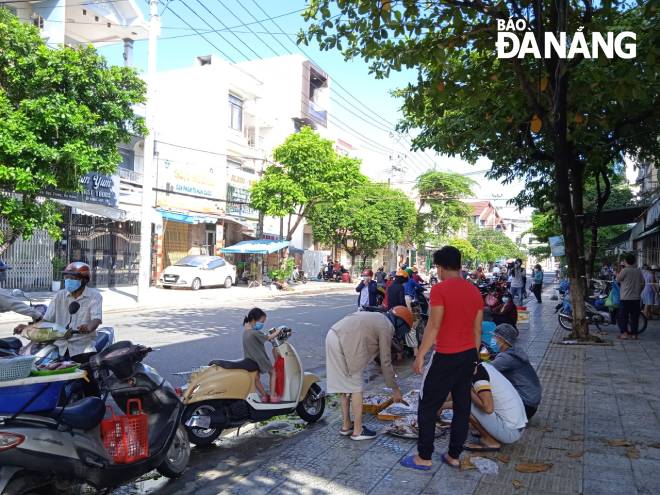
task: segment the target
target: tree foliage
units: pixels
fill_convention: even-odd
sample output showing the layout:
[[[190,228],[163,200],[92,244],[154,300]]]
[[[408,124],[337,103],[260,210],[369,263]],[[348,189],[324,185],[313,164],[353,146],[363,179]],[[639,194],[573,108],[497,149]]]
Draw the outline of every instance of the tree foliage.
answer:
[[[315,239],[330,245],[341,244],[351,256],[354,267],[356,258],[373,256],[378,249],[387,247],[389,243],[399,243],[408,237],[414,228],[416,215],[415,205],[403,192],[390,188],[387,184],[365,182],[348,197],[343,199],[318,203],[310,210],[309,219]]]
[[[460,238],[451,238],[446,244],[457,248],[461,252],[461,256],[464,263],[470,264],[477,261],[478,255],[478,251],[472,244],[469,240]]]
[[[427,241],[440,245],[440,240],[460,230],[464,225],[471,212],[471,207],[461,200],[473,196],[472,188],[475,183],[472,179],[456,173],[435,171],[428,171],[417,177],[416,188],[419,194],[420,202],[417,224],[416,242],[422,245]]]
[[[519,247],[501,231],[495,229],[479,228],[470,224],[468,232],[468,240],[474,247],[477,253],[475,260],[483,263],[494,262],[503,259],[523,257]]]
[[[251,206],[266,215],[278,217],[294,216],[293,224],[289,223],[286,236],[290,241],[293,234],[310,209],[322,202],[335,202],[347,198],[352,191],[366,180],[359,170],[359,161],[348,157],[338,156],[334,150],[332,141],[323,138],[309,127],[304,127],[300,132],[290,135],[285,142],[276,148],[273,155],[277,164],[267,167],[262,177],[251,189]]]
[[[7,10],[0,7],[0,190],[0,217],[7,223],[4,231],[0,232],[0,254],[18,238],[30,236],[36,228],[44,228],[57,237],[60,233],[58,226],[60,216],[55,204],[42,198],[42,193],[47,190],[76,191],[80,178],[90,172],[113,173],[121,159],[117,149],[118,143],[129,140],[131,133],[144,134],[143,120],[133,112],[134,105],[145,102],[145,84],[132,69],[109,66],[93,47],[64,48],[54,49],[48,48],[36,28],[23,23]]]
[[[608,165],[628,154],[655,161],[660,157],[660,142],[657,138],[660,125],[659,83],[660,37],[657,2],[616,0],[605,2],[554,0],[525,1],[515,0],[438,0],[434,2],[371,0],[311,0],[305,14],[311,25],[298,39],[302,42],[316,41],[322,49],[340,49],[347,59],[360,57],[368,61],[376,77],[387,77],[392,70],[417,69],[417,80],[396,92],[403,100],[404,117],[399,126],[402,131],[416,130],[413,147],[460,156],[472,162],[483,156],[493,161],[489,176],[505,183],[522,178],[526,184],[514,201],[518,206],[554,204],[565,240],[576,334],[586,338],[587,328],[584,314],[585,264],[581,256],[584,248],[583,197],[585,178],[606,174]],[[635,31],[638,58],[561,58],[555,54],[539,60],[531,57],[498,59],[496,55],[497,20],[525,18],[539,46],[544,46],[544,32],[578,33]]]

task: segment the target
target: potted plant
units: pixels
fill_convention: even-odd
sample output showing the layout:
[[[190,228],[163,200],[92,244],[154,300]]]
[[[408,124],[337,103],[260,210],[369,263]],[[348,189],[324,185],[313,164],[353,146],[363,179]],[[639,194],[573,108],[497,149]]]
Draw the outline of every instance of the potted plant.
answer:
[[[55,256],[52,260],[53,273],[51,291],[55,292],[61,289],[62,277],[62,272],[67,265],[66,260],[59,256]]]

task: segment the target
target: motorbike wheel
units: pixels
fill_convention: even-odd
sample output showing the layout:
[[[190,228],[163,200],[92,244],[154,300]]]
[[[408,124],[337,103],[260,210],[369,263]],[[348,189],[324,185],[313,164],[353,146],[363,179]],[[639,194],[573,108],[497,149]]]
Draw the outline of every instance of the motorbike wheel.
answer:
[[[325,397],[314,399],[312,394],[321,394],[321,388],[317,383],[313,383],[305,397],[297,406],[296,411],[300,418],[309,423],[313,423],[319,420],[323,415],[325,407]]]
[[[213,443],[223,431],[221,428],[210,428],[206,429],[197,427],[191,427],[185,426],[189,441],[193,444],[199,447],[207,447]],[[193,415],[210,415],[216,413],[218,409],[218,406],[212,402],[205,402],[187,406],[182,419],[182,424],[185,424]]]
[[[642,314],[640,313],[639,319],[638,322],[638,334],[640,334],[644,332],[647,328],[648,322],[647,318]]]
[[[561,327],[568,331],[572,331],[573,330],[572,323],[572,317],[561,313],[559,313],[558,317],[558,321]]]
[[[190,444],[186,430],[183,425],[179,425],[168,451],[165,460],[157,469],[159,473],[168,478],[177,478],[181,476],[187,468],[190,456]]]
[[[52,480],[39,475],[21,471],[14,476],[2,492],[2,495],[44,495],[48,493],[52,493]]]

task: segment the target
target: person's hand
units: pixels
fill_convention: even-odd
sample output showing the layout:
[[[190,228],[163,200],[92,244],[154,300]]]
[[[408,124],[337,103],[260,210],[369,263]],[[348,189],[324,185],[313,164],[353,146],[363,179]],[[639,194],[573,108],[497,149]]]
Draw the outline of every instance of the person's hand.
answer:
[[[423,372],[424,366],[424,358],[422,354],[418,352],[418,355],[415,360],[412,367],[413,371],[420,376]]]
[[[28,327],[28,325],[24,324],[18,324],[14,329],[14,334],[20,334],[24,329]]]
[[[402,403],[403,401],[401,390],[397,388],[397,389],[394,390],[392,395],[392,399],[394,403]]]
[[[79,333],[85,334],[90,332],[89,326],[85,324],[81,325],[77,329]]]

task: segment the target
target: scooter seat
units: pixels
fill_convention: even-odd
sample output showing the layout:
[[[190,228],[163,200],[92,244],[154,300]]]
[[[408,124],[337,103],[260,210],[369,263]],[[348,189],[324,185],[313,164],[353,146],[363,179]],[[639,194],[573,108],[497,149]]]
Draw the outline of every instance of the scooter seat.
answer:
[[[58,407],[48,413],[49,417],[59,420],[62,423],[75,429],[90,430],[99,424],[105,415],[106,408],[105,404],[100,398],[94,397],[87,397],[71,405],[64,407]]]
[[[226,360],[214,360],[209,362],[209,366],[215,365],[225,369],[235,369],[244,370],[250,372],[254,372],[259,370],[258,364],[254,361],[250,359],[246,358],[246,359],[236,361]]]

